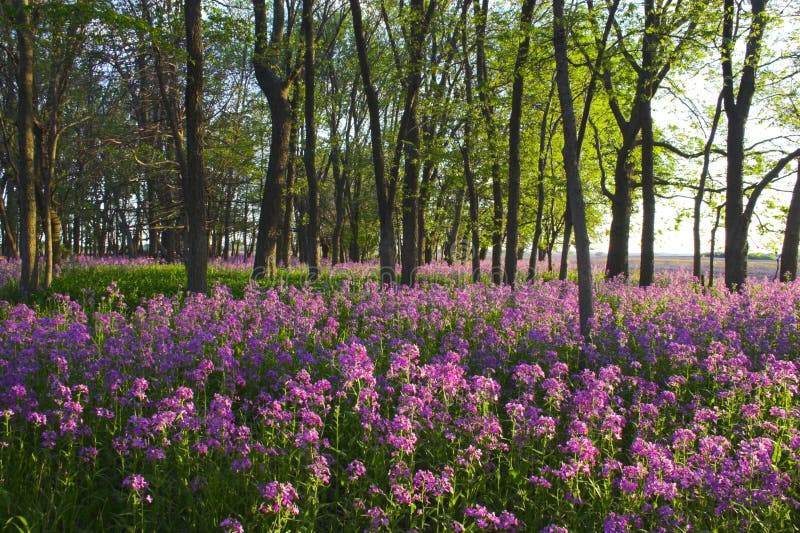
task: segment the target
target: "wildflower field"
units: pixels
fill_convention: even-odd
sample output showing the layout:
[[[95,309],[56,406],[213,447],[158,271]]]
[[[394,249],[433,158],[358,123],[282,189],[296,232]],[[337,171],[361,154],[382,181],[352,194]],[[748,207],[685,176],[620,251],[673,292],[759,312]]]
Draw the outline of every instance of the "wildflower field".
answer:
[[[246,271],[232,267],[221,279],[243,280],[236,291],[219,284],[208,296],[152,295],[140,287],[134,298],[124,289],[171,267],[141,264],[74,267],[61,275],[67,285],[96,284],[101,269],[125,269],[130,280],[98,290],[73,290],[33,305],[0,302],[0,530],[266,531],[794,531],[800,523],[800,332],[800,283],[754,282],[741,293],[703,289],[683,275],[664,275],[647,291],[617,282],[596,283],[596,319],[589,340],[578,336],[577,288],[572,282],[538,281],[515,288],[467,283],[463,275],[447,276],[444,268],[425,276],[417,287],[381,289],[367,272],[332,271],[316,285],[286,279],[270,286],[246,285]]]

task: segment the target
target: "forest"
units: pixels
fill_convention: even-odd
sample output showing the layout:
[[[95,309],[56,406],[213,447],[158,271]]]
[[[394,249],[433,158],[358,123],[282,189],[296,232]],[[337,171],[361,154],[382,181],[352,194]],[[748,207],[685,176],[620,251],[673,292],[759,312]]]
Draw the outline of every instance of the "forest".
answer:
[[[0,0],[0,532],[62,531],[579,532],[797,531],[800,523],[800,280],[796,279],[800,225],[800,3],[793,0],[551,0],[68,0]],[[689,257],[681,268],[663,268],[668,248]],[[770,276],[756,270],[759,254],[769,254]]]
[[[709,253],[709,233],[725,233],[716,253],[725,257],[725,285],[740,286],[747,277],[748,236],[757,231],[782,241],[780,272],[794,278],[797,260],[798,188],[791,186],[798,149],[798,95],[797,8],[792,2],[723,2],[713,8],[700,1],[578,2],[561,7],[529,0],[522,3],[475,1],[372,2],[324,0],[255,2],[99,1],[49,2],[3,1],[0,172],[2,254],[22,258],[21,292],[50,285],[54,268],[67,254],[144,256],[187,263],[190,290],[206,291],[204,267],[209,257],[249,257],[256,278],[300,260],[314,273],[324,257],[334,264],[380,258],[381,277],[412,285],[416,268],[433,260],[470,261],[479,278],[480,259],[489,258],[494,282],[533,278],[539,258],[552,270],[554,250],[564,278],[569,245],[608,240],[605,277],[628,276],[632,226],[641,234],[639,284],[652,283],[657,208],[693,227],[693,275],[702,276],[701,258]],[[532,259],[527,274],[516,273],[523,253]],[[568,202],[570,168],[580,186]]]

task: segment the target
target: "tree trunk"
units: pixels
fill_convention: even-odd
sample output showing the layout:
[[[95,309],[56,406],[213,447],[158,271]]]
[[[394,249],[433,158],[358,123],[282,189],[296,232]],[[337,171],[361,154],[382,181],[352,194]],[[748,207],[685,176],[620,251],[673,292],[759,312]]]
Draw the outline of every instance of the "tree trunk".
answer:
[[[651,104],[655,89],[654,72],[655,55],[657,50],[659,36],[653,31],[657,25],[657,19],[654,10],[654,0],[644,0],[644,7],[645,24],[643,33],[642,62],[645,89],[640,103],[641,109],[641,128],[642,142],[641,147],[642,169],[641,182],[642,190],[643,218],[641,240],[640,273],[639,286],[646,287],[653,283],[654,273],[655,209],[656,205],[654,185],[654,143],[653,124]]]
[[[530,27],[535,0],[523,0],[520,21],[519,31],[523,34],[523,38],[518,47],[514,68],[511,107],[509,123],[509,160],[508,195],[506,233],[505,265],[504,272],[505,282],[513,286],[515,282],[517,267],[517,252],[519,231],[520,187],[521,170],[520,163],[520,144],[521,130],[522,100],[524,89],[524,79],[523,68],[527,60],[530,44]]]
[[[755,78],[758,65],[762,39],[766,22],[764,13],[766,0],[752,0],[752,17],[738,91],[734,91],[732,56],[734,27],[738,20],[736,14],[733,0],[724,0],[722,62],[724,108],[727,117],[728,127],[726,142],[727,160],[725,218],[725,279],[726,287],[731,290],[741,290],[747,278],[747,266],[749,218],[745,214],[743,205],[744,183],[743,178],[745,154],[744,150],[745,128],[755,90]]]
[[[56,210],[52,209],[50,214],[51,228],[51,234],[53,241],[53,265],[59,265],[62,260],[61,242],[62,236],[62,226],[61,219]]]
[[[566,32],[564,25],[564,0],[553,0],[554,20],[554,30],[553,37],[556,65],[556,79],[562,114],[562,122],[564,134],[564,145],[563,152],[569,200],[575,232],[578,267],[579,315],[580,333],[587,342],[590,334],[590,320],[593,316],[592,277],[588,233],[585,215],[585,209],[578,163],[577,129],[573,108],[568,67]],[[581,360],[580,365],[585,365],[586,361]]]
[[[460,230],[462,216],[464,193],[464,188],[460,187],[456,192],[456,196],[454,204],[453,222],[448,234],[444,252],[446,262],[451,266],[454,262],[454,254]],[[465,169],[467,163],[465,161]],[[462,155],[464,152],[462,149]]]
[[[348,249],[349,259],[352,263],[361,261],[361,249],[359,241],[360,235],[359,229],[360,225],[360,201],[361,175],[357,174],[354,179],[353,186],[355,190],[351,191],[349,186],[345,190],[348,204],[350,235],[350,240]]]
[[[291,106],[291,130],[289,140],[284,193],[284,198],[280,237],[278,241],[278,263],[287,268],[291,265],[292,248],[294,240],[293,232],[296,203],[295,189],[297,162],[297,148],[299,141],[298,109],[299,105],[299,88],[295,84],[290,102]]]
[[[3,254],[8,256],[9,255],[15,258],[19,258],[19,253],[14,235],[15,231],[12,226],[12,222],[7,212],[4,200],[4,193],[7,186],[10,192],[11,186],[11,182],[6,182],[3,187],[0,187],[0,222],[3,228]],[[9,194],[9,198],[11,198],[12,194]]]
[[[305,140],[304,163],[308,187],[308,209],[309,215],[308,244],[309,248],[308,263],[309,280],[314,281],[318,278],[320,265],[319,248],[320,221],[319,210],[319,186],[315,163],[316,153],[315,86],[315,55],[313,25],[313,0],[302,0],[302,30],[304,37],[304,76],[305,98],[304,102],[305,128]]]
[[[550,117],[550,109],[555,89],[555,84],[551,82],[551,89],[546,103],[543,112],[539,130],[539,151],[537,165],[537,206],[535,222],[534,235],[529,262],[527,280],[532,281],[536,274],[536,266],[541,245],[542,225],[545,198],[544,181],[547,163],[548,159],[547,155],[551,142],[548,137],[548,124]]]
[[[798,162],[797,178],[793,190],[788,212],[780,260],[780,265],[779,269],[780,279],[784,281],[793,281],[797,278],[798,255],[798,248],[800,240],[800,158]]]
[[[715,256],[716,234],[719,227],[721,215],[721,210],[723,209],[724,205],[716,208],[715,222],[714,223],[710,235],[709,271],[708,286],[713,288],[715,273],[715,266],[714,268]]]
[[[486,27],[488,16],[488,0],[475,0],[476,36],[476,72],[478,84],[477,90],[481,108],[481,114],[486,124],[487,132],[486,142],[489,149],[491,161],[491,168],[490,173],[492,185],[493,214],[492,221],[492,282],[499,285],[503,278],[503,272],[501,264],[503,228],[503,192],[498,155],[497,130],[495,123],[494,111],[489,94],[488,63],[485,49],[486,39]]]
[[[332,237],[332,247],[333,251],[332,260],[333,265],[344,261],[343,244],[344,221],[345,215],[345,176],[342,171],[341,165],[339,139],[335,130],[332,126],[331,155],[331,162],[334,184],[334,206],[335,212],[334,225]],[[332,116],[331,121],[333,127],[335,120]]]
[[[255,52],[253,63],[257,80],[261,89],[268,101],[272,126],[268,166],[263,189],[255,249],[252,277],[257,278],[265,276],[271,277],[276,274],[277,244],[281,231],[281,198],[285,189],[287,163],[289,156],[289,143],[292,121],[291,105],[287,96],[290,83],[281,78],[278,72],[276,56],[283,40],[284,10],[282,0],[273,0],[272,33],[268,43],[267,38],[267,20],[265,0],[253,0],[255,20]]]
[[[693,223],[693,277],[700,279],[702,275],[701,254],[701,241],[700,228],[703,198],[704,200],[706,181],[709,176],[710,157],[713,144],[716,134],[722,109],[722,103],[723,95],[720,93],[713,118],[710,133],[703,150],[703,164],[697,191],[694,198]]]
[[[187,145],[186,152],[186,174],[183,178],[182,188],[187,220],[188,232],[187,236],[188,252],[185,261],[187,272],[187,288],[188,292],[205,293],[208,289],[207,273],[208,265],[208,237],[206,229],[206,182],[203,161],[203,110],[202,106],[203,86],[202,10],[200,0],[185,0],[184,7],[185,16],[187,60],[186,66],[187,78],[185,90],[185,108]]]
[[[464,53],[465,77],[465,93],[467,108],[467,113],[464,125],[464,143],[462,149],[462,159],[468,196],[471,244],[471,278],[473,282],[479,282],[481,276],[480,257],[479,201],[475,176],[473,171],[471,158],[473,147],[473,122],[472,117],[474,101],[472,79],[473,74],[467,39],[467,16],[468,2],[464,2],[461,15],[462,31],[462,37],[461,42]]]
[[[373,165],[378,201],[378,209],[380,230],[379,243],[380,278],[382,284],[392,284],[395,280],[396,246],[393,223],[394,207],[394,189],[395,185],[386,181],[385,165],[381,127],[380,109],[376,90],[372,82],[363,26],[360,0],[350,0],[356,46],[360,72],[368,106]]]
[[[228,260],[230,256],[231,250],[232,214],[233,209],[234,189],[232,182],[233,177],[231,172],[228,177],[229,181],[226,185],[224,210],[223,219],[223,240],[222,255],[224,260]]]
[[[79,216],[75,215],[72,222],[72,251],[74,255],[80,254],[82,250],[81,247],[81,220]]]
[[[402,212],[402,223],[403,233],[401,261],[402,265],[401,276],[401,283],[410,286],[415,285],[417,263],[418,235],[419,185],[419,155],[420,139],[419,124],[417,114],[417,103],[421,80],[421,71],[414,69],[407,82],[407,91],[404,116],[406,127],[404,141],[404,164]]]
[[[610,279],[621,275],[626,280],[629,273],[628,258],[629,260],[628,248],[631,220],[632,205],[631,190],[631,182],[633,171],[633,167],[628,161],[631,148],[624,142],[622,147],[617,150],[617,160],[615,168],[615,188],[612,198],[611,212],[612,216],[606,270],[606,278]]]
[[[39,179],[37,183],[38,206],[44,238],[44,273],[43,288],[49,288],[52,282],[53,272],[53,251],[51,214],[52,188],[55,159],[55,148],[51,142],[55,135],[55,125],[52,121],[48,121],[47,133],[40,128],[34,128],[35,151],[35,173]]]
[[[562,241],[562,248],[560,260],[559,280],[563,281],[567,279],[569,264],[569,256],[570,244],[572,237],[572,216],[568,197],[567,199],[567,206],[564,215],[564,229]]]
[[[419,191],[419,202],[417,216],[417,229],[418,233],[417,242],[418,246],[417,255],[417,265],[428,264],[426,251],[429,249],[429,239],[426,221],[426,213],[431,193],[431,184],[437,178],[438,170],[432,161],[426,161],[423,167]]]
[[[420,154],[421,138],[418,114],[418,105],[422,80],[425,41],[435,7],[436,0],[430,0],[426,10],[423,0],[410,0],[411,19],[405,32],[407,36],[406,45],[408,52],[408,64],[404,87],[406,93],[402,123],[401,132],[403,143],[404,169],[403,184],[402,219],[403,236],[401,262],[402,262],[401,283],[410,286],[415,285],[416,271],[418,265],[419,231],[418,222],[420,203],[419,181],[420,177]]]
[[[35,185],[36,180],[34,161],[34,113],[33,100],[34,60],[33,49],[34,43],[29,0],[15,0],[15,6],[17,13],[16,27],[18,54],[17,77],[17,98],[18,102],[17,119],[19,154],[18,171],[20,216],[19,249],[21,260],[21,271],[19,289],[21,295],[26,295],[37,289],[37,280],[35,276],[36,250],[37,239],[36,220],[37,211]]]

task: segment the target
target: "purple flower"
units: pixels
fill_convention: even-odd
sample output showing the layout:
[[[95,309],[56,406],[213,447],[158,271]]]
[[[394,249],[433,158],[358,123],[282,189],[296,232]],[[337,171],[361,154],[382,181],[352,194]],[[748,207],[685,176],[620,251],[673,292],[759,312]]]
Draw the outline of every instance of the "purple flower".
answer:
[[[528,478],[528,482],[535,486],[544,488],[548,490],[552,488],[552,484],[545,478],[540,476],[532,476]]]
[[[366,473],[366,468],[362,462],[358,460],[354,460],[347,466],[345,470],[350,473],[349,480],[352,481],[356,481]]]
[[[226,533],[244,533],[244,529],[241,523],[236,519],[232,517],[228,517],[222,521],[219,525]]]
[[[138,474],[134,474],[125,478],[122,483],[123,486],[133,491],[141,491],[147,489],[149,486],[149,482],[142,476]]]
[[[372,507],[366,513],[368,517],[372,519],[369,531],[377,531],[382,528],[388,527],[389,523],[386,511],[379,507]]]
[[[292,484],[288,482],[285,483],[274,481],[261,486],[260,490],[262,497],[267,501],[260,508],[263,513],[279,513],[284,512],[290,515],[295,515],[299,514],[299,509],[295,502],[298,501],[298,496]]]

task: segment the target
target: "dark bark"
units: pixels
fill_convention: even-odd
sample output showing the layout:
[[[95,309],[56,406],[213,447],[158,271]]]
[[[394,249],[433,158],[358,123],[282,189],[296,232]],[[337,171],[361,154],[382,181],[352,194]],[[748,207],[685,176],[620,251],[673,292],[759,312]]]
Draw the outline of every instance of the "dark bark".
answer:
[[[204,123],[202,101],[203,87],[202,9],[200,0],[185,0],[184,6],[186,33],[187,62],[186,66],[187,78],[185,90],[186,141],[186,173],[182,181],[183,196],[187,219],[187,256],[185,260],[187,275],[187,290],[191,292],[204,293],[208,290],[207,272],[208,266],[208,237],[206,229],[206,182],[203,158],[203,147]]]
[[[798,255],[798,248],[800,240],[800,160],[798,160],[797,178],[793,190],[788,212],[780,260],[780,265],[779,269],[780,279],[784,281],[793,281],[797,278]]]
[[[722,109],[722,104],[723,96],[720,92],[717,102],[709,136],[705,144],[703,152],[703,164],[697,191],[694,198],[693,223],[693,277],[700,279],[702,275],[701,256],[701,242],[700,229],[702,206],[703,201],[706,190],[706,182],[709,176],[710,159],[711,151],[716,134]]]
[[[598,43],[598,51],[592,71],[589,85],[586,92],[580,126],[578,131],[577,146],[577,154],[579,162],[590,115],[590,111],[604,59],[605,52],[620,0],[612,0],[608,7],[608,15],[602,37]],[[565,280],[567,276],[569,251],[572,234],[571,212],[569,206],[569,201],[567,197],[564,219],[565,221],[562,242],[562,251],[560,261],[559,280]]]
[[[287,160],[281,226],[281,232],[278,242],[278,263],[287,269],[291,264],[291,260],[293,240],[293,232],[296,203],[296,196],[294,190],[296,180],[297,160],[297,150],[299,139],[298,109],[300,100],[299,95],[299,87],[295,84],[290,102],[291,108],[291,128],[288,147],[288,156]]]
[[[233,177],[232,173],[229,173],[225,191],[225,201],[223,213],[223,233],[222,256],[225,261],[230,257],[231,249],[231,240],[234,192]]]
[[[572,231],[572,217],[568,197],[567,200],[567,206],[564,213],[564,228],[562,242],[562,248],[560,260],[559,279],[563,281],[567,279],[569,260],[569,254]]]
[[[287,95],[292,79],[283,80],[278,68],[278,56],[284,37],[284,15],[283,0],[273,0],[272,29],[268,40],[265,0],[253,0],[255,20],[255,54],[253,58],[254,69],[259,86],[268,101],[272,126],[269,161],[263,189],[256,241],[252,277],[257,278],[265,276],[272,277],[276,274],[277,244],[281,231],[281,198],[285,189],[287,163],[289,158],[289,143],[292,121],[291,105]]]
[[[477,192],[476,181],[472,167],[470,155],[471,151],[471,147],[465,146],[462,152],[462,157],[467,185],[471,243],[471,277],[473,282],[479,282],[481,277],[480,258],[480,239],[479,216],[479,200]]]
[[[19,253],[16,242],[15,235],[15,231],[5,205],[4,198],[6,187],[10,190],[11,189],[11,185],[7,180],[0,189],[0,222],[3,228],[3,254],[16,258],[19,258]]]
[[[541,246],[542,227],[545,199],[544,181],[548,157],[551,136],[548,132],[548,123],[550,119],[550,109],[555,89],[555,83],[551,83],[551,88],[543,112],[539,130],[539,150],[537,162],[537,205],[535,221],[534,235],[528,269],[527,280],[532,281],[536,274],[536,266]]]
[[[461,226],[463,206],[464,192],[464,187],[459,187],[456,192],[453,211],[453,221],[447,236],[447,240],[444,249],[444,257],[446,262],[451,266],[454,262],[454,258]],[[462,154],[464,153],[462,149]]]
[[[344,261],[343,234],[344,230],[345,208],[345,188],[346,184],[345,177],[341,167],[340,147],[337,133],[334,125],[331,130],[333,136],[331,142],[331,166],[334,183],[334,226],[332,236],[332,247],[333,251],[332,260],[332,264],[336,264]],[[332,124],[336,121],[332,116]]]
[[[743,176],[745,152],[744,148],[745,130],[755,89],[756,70],[758,66],[765,23],[765,0],[751,0],[752,19],[749,31],[738,90],[734,89],[734,77],[732,61],[734,27],[738,21],[734,0],[724,0],[722,39],[722,57],[723,99],[728,128],[726,142],[727,162],[725,216],[725,283],[728,289],[740,290],[746,281],[747,273],[747,264],[749,219],[745,216],[744,203],[744,181]]]
[[[80,217],[76,216],[73,218],[72,229],[72,250],[73,254],[77,255],[81,253],[82,249],[81,244],[81,221]]]
[[[620,275],[627,279],[629,272],[628,260],[629,256],[628,246],[630,231],[632,207],[632,184],[633,166],[627,161],[632,150],[634,139],[629,136],[627,142],[623,141],[623,145],[617,150],[617,160],[615,168],[615,186],[614,193],[609,196],[612,202],[611,209],[612,216],[609,239],[609,243],[606,267],[606,278],[609,279]],[[635,131],[638,133],[638,126]]]
[[[354,35],[359,63],[359,67],[368,107],[370,128],[373,167],[378,199],[379,223],[380,227],[379,246],[380,278],[383,284],[393,284],[395,280],[396,247],[393,224],[395,183],[387,183],[386,177],[381,126],[380,109],[377,94],[371,78],[371,71],[367,53],[362,17],[360,0],[350,0],[354,31]]]
[[[628,118],[624,115],[619,102],[615,95],[616,90],[610,70],[606,67],[602,74],[603,83],[609,96],[609,105],[622,137],[622,143],[618,149],[614,175],[614,194],[608,191],[603,181],[602,186],[603,192],[612,202],[612,219],[606,270],[606,278],[619,276],[628,277],[629,271],[628,260],[631,208],[631,192],[634,186],[630,157],[636,144],[636,138],[642,126],[642,115],[649,101],[653,98],[661,83],[670,70],[672,62],[678,60],[680,51],[693,34],[697,23],[691,18],[685,20],[681,18],[687,16],[676,6],[676,19],[662,20],[668,6],[663,7],[664,11],[657,13],[653,3],[648,9],[643,32],[644,47],[642,64],[638,64],[632,55],[623,47],[622,52],[626,60],[637,75],[634,96]],[[646,205],[643,210],[647,221],[643,230],[647,232],[651,230],[655,203],[654,194],[650,190],[645,193]],[[647,249],[653,237],[644,235],[647,246],[643,248],[645,266],[649,261]],[[609,20],[615,16],[614,6],[609,7]],[[682,27],[681,33],[676,37],[672,35]],[[668,26],[673,21],[679,26],[672,28]],[[667,48],[667,43],[674,43],[673,48]],[[650,276],[645,272],[645,280]]]
[[[464,55],[465,81],[465,93],[467,108],[467,114],[464,124],[464,143],[462,147],[462,159],[467,190],[468,199],[471,242],[471,277],[473,282],[480,282],[480,238],[479,215],[479,201],[475,176],[473,171],[471,158],[473,147],[473,123],[472,118],[474,99],[472,80],[473,72],[467,40],[467,16],[468,2],[464,2],[461,15],[462,31],[461,42]]]
[[[422,81],[425,42],[436,5],[436,0],[429,0],[427,8],[423,0],[410,0],[409,4],[411,16],[409,25],[406,29],[407,69],[404,81],[405,99],[401,131],[403,143],[404,172],[403,179],[402,220],[403,235],[401,260],[402,264],[401,283],[410,286],[414,286],[418,263],[419,231],[418,224],[419,220],[420,198],[419,182],[420,176],[420,155],[421,137],[418,110],[418,106]]]
[[[37,280],[35,273],[37,235],[36,226],[37,210],[35,185],[36,181],[34,159],[34,105],[33,98],[34,60],[33,49],[34,43],[29,0],[15,0],[17,12],[16,27],[18,55],[17,76],[17,95],[18,161],[17,166],[19,189],[19,249],[21,261],[21,272],[19,290],[23,296],[37,289]]]
[[[315,114],[315,38],[313,30],[313,0],[302,0],[302,30],[304,38],[304,78],[305,96],[304,101],[305,139],[304,163],[308,187],[308,211],[309,215],[308,244],[309,248],[308,263],[309,278],[312,282],[318,278],[320,266],[319,247],[320,222],[319,205],[319,185],[316,170],[316,140],[317,136]]]
[[[360,231],[360,216],[361,210],[360,197],[361,181],[362,179],[360,173],[353,178],[353,191],[348,187],[344,190],[348,204],[350,235],[350,240],[348,248],[348,254],[350,262],[358,262],[361,260]]]
[[[488,0],[475,0],[476,30],[476,72],[478,83],[477,91],[481,107],[481,114],[486,125],[487,134],[486,142],[488,146],[491,159],[490,173],[492,186],[493,215],[492,220],[492,261],[491,273],[493,283],[498,284],[502,282],[503,272],[501,265],[504,209],[503,204],[503,191],[498,154],[497,129],[495,122],[494,110],[489,95],[488,63],[485,49],[486,39],[486,27],[488,15]]]
[[[643,215],[641,242],[640,273],[639,286],[646,287],[653,283],[654,271],[655,210],[656,206],[654,183],[654,147],[653,122],[651,104],[655,89],[654,70],[659,37],[656,31],[658,21],[654,6],[654,0],[644,0],[644,7],[645,24],[643,33],[642,66],[645,87],[640,104],[641,108],[640,116],[642,141],[641,146],[641,176]]]
[[[590,320],[593,316],[592,278],[588,232],[586,223],[584,202],[578,164],[577,130],[572,101],[568,65],[566,34],[564,23],[564,0],[553,0],[554,22],[553,40],[556,64],[556,79],[562,114],[562,123],[564,134],[564,145],[563,152],[567,181],[568,195],[571,208],[573,225],[575,229],[576,249],[578,265],[579,318],[581,336],[588,340],[590,333]],[[582,360],[581,365],[586,363]]]
[[[504,276],[507,283],[513,286],[515,282],[517,267],[517,253],[519,230],[520,186],[521,169],[520,164],[520,144],[521,130],[522,100],[524,89],[524,79],[523,68],[527,61],[530,45],[529,27],[531,22],[535,0],[523,0],[521,12],[519,31],[523,33],[523,37],[518,47],[514,68],[510,117],[509,122],[509,155],[508,164],[509,168],[505,258]]]
[[[359,139],[364,117],[356,112],[358,73],[356,75],[351,93],[347,126],[345,130],[345,148],[343,164],[344,199],[347,205],[348,222],[350,230],[350,239],[347,252],[350,261],[357,262],[361,260],[360,233],[359,229],[360,225],[362,175],[361,171],[352,165],[354,147]],[[352,125],[352,138],[351,135],[351,123]]]
[[[404,116],[405,129],[404,144],[404,162],[402,216],[402,226],[403,232],[401,260],[402,265],[401,276],[402,285],[414,286],[416,277],[418,238],[419,182],[420,135],[417,108],[418,97],[421,84],[421,65],[418,61],[419,68],[411,67],[413,71],[409,76],[406,82],[406,98]]]
[[[426,253],[430,247],[426,213],[431,194],[431,187],[438,173],[438,170],[432,161],[427,161],[423,166],[419,190],[419,202],[417,216],[417,244],[417,264],[420,265],[429,263],[428,257]]]
[[[80,14],[80,10],[76,10],[74,14],[64,21],[65,26],[62,30],[64,39],[59,50],[51,58],[43,110],[38,114],[40,118],[34,122],[34,131],[36,147],[39,157],[35,160],[37,180],[40,197],[40,213],[44,238],[44,287],[49,287],[52,283],[56,252],[61,244],[53,237],[53,222],[50,214],[54,213],[55,175],[56,159],[59,139],[62,129],[59,124],[71,72],[85,39],[84,23]]]
[[[53,264],[57,265],[61,263],[62,255],[61,245],[62,233],[62,227],[61,218],[56,210],[52,208],[50,216],[51,228],[51,233],[53,241]]]
[[[716,234],[720,224],[721,214],[724,204],[716,208],[715,220],[711,230],[710,237],[709,267],[708,287],[713,287],[714,284],[715,270],[714,264],[715,260]]]

